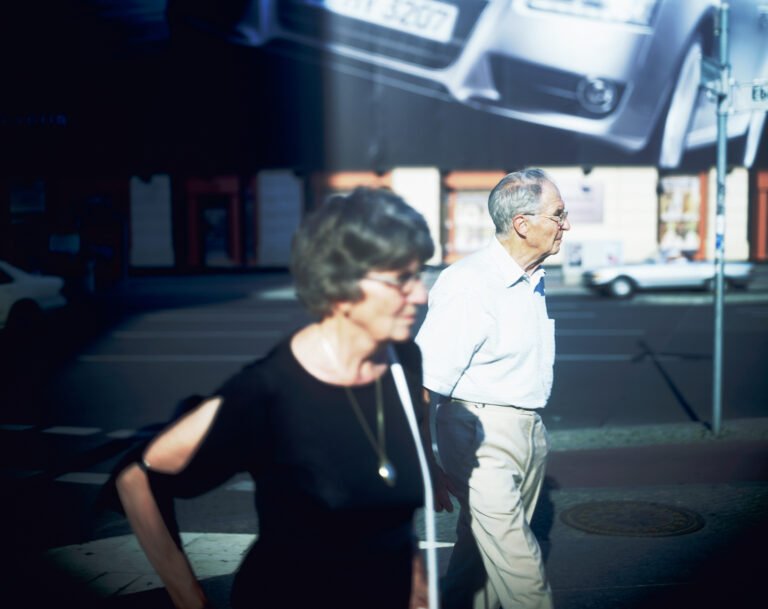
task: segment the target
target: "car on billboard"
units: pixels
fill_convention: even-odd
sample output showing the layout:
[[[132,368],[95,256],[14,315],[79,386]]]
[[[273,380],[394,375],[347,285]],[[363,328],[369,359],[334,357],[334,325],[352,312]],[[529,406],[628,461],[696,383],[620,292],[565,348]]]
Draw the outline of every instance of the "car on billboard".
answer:
[[[641,263],[605,266],[584,272],[582,276],[582,282],[584,286],[598,293],[618,298],[628,298],[638,291],[652,290],[697,289],[713,291],[715,282],[716,269],[714,261],[690,261],[683,257],[670,260],[659,257],[646,260]],[[754,265],[748,262],[724,262],[724,277],[725,287],[745,289],[753,279]]]
[[[717,57],[714,27],[718,6],[717,0],[310,0],[237,0],[236,23],[231,24],[229,36],[233,41],[256,46],[269,45],[285,51],[293,47],[316,47],[338,65],[365,65],[370,76],[386,75],[387,82],[509,118],[590,136],[630,152],[650,151],[660,167],[677,167],[686,150],[711,145],[716,141],[716,108],[701,87],[701,56]],[[730,5],[730,62],[735,83],[748,83],[768,76],[768,0],[731,0]],[[756,153],[765,118],[765,111],[747,111],[730,115],[727,134],[743,143],[742,158],[736,161],[750,166]],[[188,12],[189,21],[203,24],[207,20],[199,2],[172,2],[176,16]],[[208,27],[221,30],[221,9],[215,18],[210,4]]]

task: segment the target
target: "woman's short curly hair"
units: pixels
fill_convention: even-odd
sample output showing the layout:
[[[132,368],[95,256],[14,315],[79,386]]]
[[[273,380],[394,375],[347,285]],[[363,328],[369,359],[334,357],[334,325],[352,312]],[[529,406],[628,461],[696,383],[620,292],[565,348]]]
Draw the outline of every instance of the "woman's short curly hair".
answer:
[[[348,300],[355,301],[363,296],[357,282],[371,270],[395,270],[403,268],[415,260],[422,264],[434,254],[434,246],[424,217],[391,190],[359,187],[346,196],[335,195],[306,217],[293,238],[290,267],[298,297],[312,314],[322,318],[330,314],[334,303]]]

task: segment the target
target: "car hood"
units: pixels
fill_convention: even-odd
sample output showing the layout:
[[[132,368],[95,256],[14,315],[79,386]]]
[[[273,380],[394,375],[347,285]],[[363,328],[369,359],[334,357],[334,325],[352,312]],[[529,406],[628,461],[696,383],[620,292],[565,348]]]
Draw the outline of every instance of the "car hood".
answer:
[[[32,275],[26,274],[21,278],[17,278],[17,284],[20,290],[27,295],[32,296],[48,295],[59,292],[63,288],[64,282],[62,278],[56,276],[42,275]]]

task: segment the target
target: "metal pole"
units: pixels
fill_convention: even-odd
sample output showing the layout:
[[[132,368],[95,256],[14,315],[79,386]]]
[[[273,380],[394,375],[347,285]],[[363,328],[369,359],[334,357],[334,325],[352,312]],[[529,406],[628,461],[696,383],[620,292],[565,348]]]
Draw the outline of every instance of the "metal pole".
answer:
[[[716,35],[719,42],[719,61],[721,68],[721,82],[717,101],[717,199],[715,225],[715,271],[716,275],[715,294],[713,378],[712,431],[718,436],[721,430],[722,402],[723,327],[724,273],[725,207],[727,147],[727,119],[729,108],[730,69],[728,51],[728,4],[722,3],[719,8],[719,16]]]

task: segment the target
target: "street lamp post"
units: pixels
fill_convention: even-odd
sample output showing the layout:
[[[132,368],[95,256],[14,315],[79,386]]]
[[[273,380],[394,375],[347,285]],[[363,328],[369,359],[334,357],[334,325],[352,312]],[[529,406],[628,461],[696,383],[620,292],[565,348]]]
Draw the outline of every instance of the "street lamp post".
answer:
[[[712,430],[715,435],[719,435],[721,429],[722,409],[723,316],[724,282],[725,208],[727,153],[727,120],[731,107],[731,73],[729,61],[728,36],[728,17],[729,7],[727,3],[720,3],[715,26],[715,36],[718,43],[718,59],[702,58],[702,85],[717,103],[717,195],[715,225],[715,293],[712,404]]]
[[[725,217],[725,208],[727,149],[727,122],[730,98],[730,72],[728,42],[728,4],[721,3],[717,28],[717,37],[719,44],[720,90],[717,96],[717,194],[715,225],[715,255],[716,277],[714,329],[712,432],[718,436],[721,430],[722,408],[723,329]]]
[[[715,26],[715,37],[718,43],[718,59],[702,57],[701,71],[702,75],[701,85],[717,103],[717,196],[715,226],[715,303],[713,369],[712,432],[718,436],[721,430],[722,408],[723,328],[724,275],[726,169],[727,165],[727,121],[729,113],[748,112],[768,112],[768,79],[760,78],[747,82],[737,83],[732,80],[729,56],[729,5],[723,1],[719,6]]]

